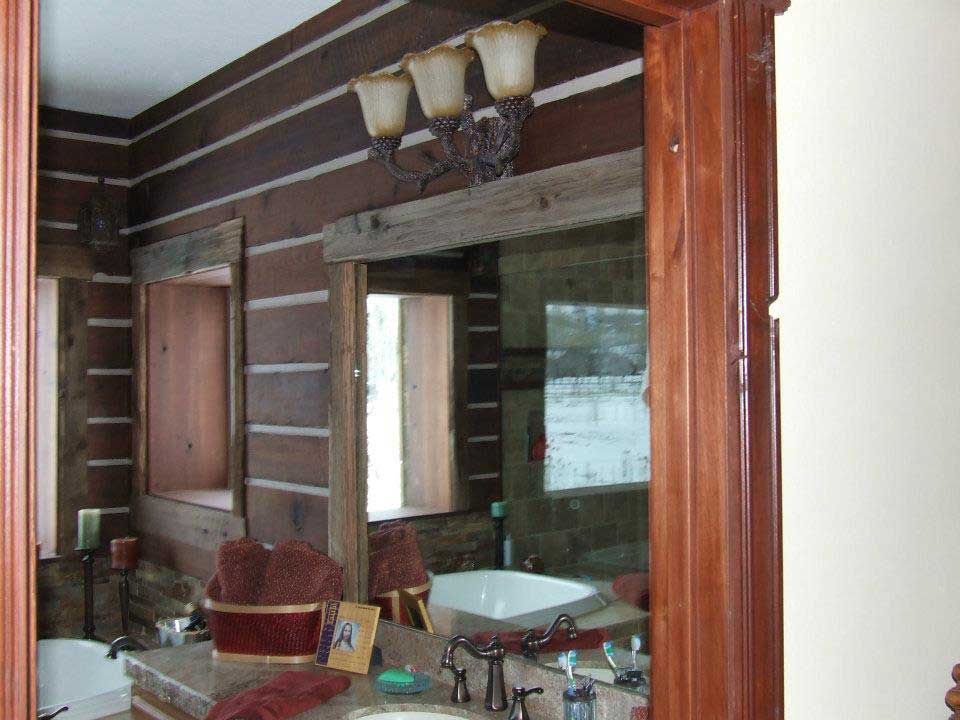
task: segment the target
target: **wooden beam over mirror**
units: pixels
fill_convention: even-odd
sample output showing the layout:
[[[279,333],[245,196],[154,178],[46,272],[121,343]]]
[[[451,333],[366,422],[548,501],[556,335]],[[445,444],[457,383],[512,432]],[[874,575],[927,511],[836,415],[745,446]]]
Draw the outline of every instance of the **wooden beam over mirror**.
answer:
[[[643,149],[634,149],[618,153],[569,164],[433,197],[344,217],[323,229],[324,257],[327,262],[354,260],[372,261],[507,239],[535,233],[601,223],[641,214],[643,204]]]

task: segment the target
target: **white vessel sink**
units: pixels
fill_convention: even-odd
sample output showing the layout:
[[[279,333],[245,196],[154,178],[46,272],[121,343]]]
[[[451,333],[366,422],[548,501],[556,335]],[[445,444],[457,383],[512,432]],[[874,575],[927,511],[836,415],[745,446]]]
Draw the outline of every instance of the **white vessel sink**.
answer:
[[[393,712],[385,712],[364,716],[359,720],[465,720],[462,716],[458,716],[432,712],[406,711],[395,711]]]

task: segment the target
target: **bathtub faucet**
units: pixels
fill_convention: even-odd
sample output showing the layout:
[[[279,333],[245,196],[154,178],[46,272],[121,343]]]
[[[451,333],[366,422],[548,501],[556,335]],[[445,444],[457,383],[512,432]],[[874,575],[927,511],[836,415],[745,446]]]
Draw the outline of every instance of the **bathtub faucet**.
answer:
[[[501,711],[506,709],[508,705],[503,672],[503,664],[505,650],[498,636],[494,635],[488,644],[479,648],[464,636],[459,635],[450,639],[444,650],[441,661],[441,667],[452,670],[455,680],[455,687],[450,701],[457,703],[468,702],[470,698],[465,685],[465,670],[454,665],[454,655],[457,648],[462,647],[470,654],[479,659],[488,660],[488,674],[485,698],[485,708],[490,711]]]
[[[105,656],[110,659],[117,659],[118,652],[131,649],[140,650],[146,650],[147,646],[143,642],[132,636],[127,635],[123,635],[114,640],[110,645],[109,650]]]
[[[543,635],[538,637],[535,629],[528,629],[521,638],[520,644],[523,656],[529,658],[536,658],[538,651],[548,644],[562,625],[567,624],[567,640],[575,640],[578,636],[578,631],[574,619],[569,615],[565,613],[557,616],[557,617]]]

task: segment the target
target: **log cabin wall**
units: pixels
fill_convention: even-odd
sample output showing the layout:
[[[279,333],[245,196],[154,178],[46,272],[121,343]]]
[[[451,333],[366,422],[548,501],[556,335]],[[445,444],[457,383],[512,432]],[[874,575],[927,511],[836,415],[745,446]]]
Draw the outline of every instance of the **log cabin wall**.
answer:
[[[484,0],[468,3],[439,0],[352,0],[339,4],[130,120],[128,236],[131,247],[139,247],[241,216],[245,219],[244,281],[246,410],[246,522],[248,535],[268,544],[293,537],[327,548],[329,405],[330,398],[328,281],[320,235],[323,225],[345,215],[415,199],[415,188],[399,184],[365,158],[369,145],[356,98],[345,90],[348,80],[360,74],[394,66],[404,54],[451,40],[492,18],[529,18],[549,28],[538,53],[537,109],[526,125],[516,172],[521,174],[642,145],[642,44],[638,28],[569,3]],[[426,121],[412,97],[401,163],[417,166],[422,151],[440,152],[425,131]],[[462,526],[478,529],[457,546],[475,548],[479,564],[488,564],[490,526],[475,512]],[[478,61],[468,72],[468,92],[474,93],[478,109],[492,106]],[[463,180],[451,174],[428,187],[428,196],[463,188]],[[448,521],[423,521],[426,532],[442,532]],[[486,402],[477,412],[491,414]]]
[[[58,424],[57,537],[60,558],[43,560],[38,569],[38,637],[79,636],[83,621],[82,577],[76,552],[77,511],[82,508],[105,508],[100,541],[105,550],[111,539],[128,533],[131,449],[130,396],[131,342],[131,305],[129,268],[125,250],[108,256],[95,256],[80,246],[76,227],[79,205],[88,199],[98,177],[105,177],[109,194],[123,210],[128,189],[129,122],[122,119],[41,107],[38,146],[38,262],[40,274],[58,278],[60,415]],[[120,635],[116,585],[104,553],[95,562],[96,623],[103,635]]]

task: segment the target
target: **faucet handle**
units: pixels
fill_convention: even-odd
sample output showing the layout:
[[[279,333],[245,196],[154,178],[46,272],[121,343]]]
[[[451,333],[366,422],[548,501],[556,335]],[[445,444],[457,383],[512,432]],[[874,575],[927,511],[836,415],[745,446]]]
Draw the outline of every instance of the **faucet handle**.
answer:
[[[451,670],[454,676],[454,686],[451,695],[451,702],[458,704],[469,702],[471,698],[466,683],[466,669],[454,666]]]
[[[508,720],[531,720],[525,706],[525,700],[528,695],[533,694],[543,694],[543,688],[541,687],[526,689],[520,686],[514,686],[513,688],[511,713]]]

